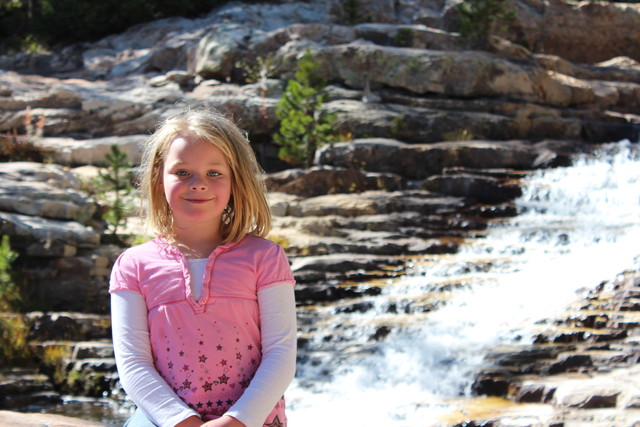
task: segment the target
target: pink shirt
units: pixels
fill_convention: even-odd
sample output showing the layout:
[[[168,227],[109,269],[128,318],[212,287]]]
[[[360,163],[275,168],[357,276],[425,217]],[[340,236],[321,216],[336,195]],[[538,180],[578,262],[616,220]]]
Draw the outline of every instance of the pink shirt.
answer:
[[[248,234],[243,240],[217,247],[207,259],[201,298],[196,302],[191,293],[190,275],[186,260],[181,252],[163,240],[158,238],[127,250],[117,260],[112,273],[110,292],[126,290],[141,293],[147,305],[150,340],[156,369],[181,399],[200,414],[203,419],[212,419],[223,415],[238,399],[249,384],[261,361],[260,316],[257,300],[257,290],[272,285],[286,283],[295,284],[285,253],[279,245]],[[285,420],[283,399],[267,418],[267,422],[278,416],[278,420]]]

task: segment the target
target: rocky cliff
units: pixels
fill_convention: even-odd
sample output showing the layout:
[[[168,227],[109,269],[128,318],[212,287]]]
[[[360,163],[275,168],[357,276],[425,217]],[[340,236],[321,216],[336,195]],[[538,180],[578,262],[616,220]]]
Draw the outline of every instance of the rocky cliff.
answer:
[[[360,0],[357,22],[349,22],[340,0],[251,5],[234,2],[198,19],[168,19],[138,26],[96,42],[69,46],[51,52],[0,56],[0,132],[23,133],[38,120],[42,136],[32,139],[47,161],[0,164],[0,230],[21,254],[19,262],[30,298],[43,311],[63,311],[76,335],[43,337],[43,329],[34,326],[34,340],[108,340],[108,333],[85,334],[80,326],[87,313],[108,323],[107,280],[112,261],[123,248],[101,243],[105,225],[96,216],[100,204],[86,192],[86,183],[114,143],[136,164],[140,145],[162,116],[185,107],[209,106],[229,113],[246,129],[266,170],[275,222],[273,237],[286,247],[298,282],[297,295],[300,304],[352,297],[364,292],[377,292],[375,286],[359,286],[367,279],[400,275],[411,255],[455,252],[461,241],[476,236],[493,217],[517,215],[510,201],[519,195],[518,179],[529,170],[569,164],[573,155],[601,142],[638,139],[640,91],[640,5],[526,0],[513,2],[516,18],[503,38],[494,38],[488,51],[472,50],[455,30],[455,8],[445,2]],[[313,169],[291,169],[279,160],[271,137],[277,128],[276,105],[301,53],[310,48],[329,82],[327,108],[338,114],[337,127],[344,140],[318,151]],[[52,320],[47,313],[32,314],[29,321],[36,326]],[[102,358],[98,370],[114,371]],[[129,232],[139,232],[131,220]]]

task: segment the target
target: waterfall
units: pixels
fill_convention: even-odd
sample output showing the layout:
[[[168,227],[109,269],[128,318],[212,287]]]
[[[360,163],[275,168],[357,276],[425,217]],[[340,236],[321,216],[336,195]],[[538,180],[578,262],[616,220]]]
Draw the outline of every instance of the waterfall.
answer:
[[[596,152],[576,158],[571,167],[537,171],[526,178],[522,195],[516,202],[520,213],[517,217],[498,221],[482,237],[471,242],[454,255],[428,256],[416,263],[416,273],[384,284],[382,295],[367,298],[368,312],[345,312],[334,306],[319,307],[317,315],[320,330],[327,332],[303,349],[297,377],[287,394],[291,425],[310,427],[328,425],[379,426],[439,426],[439,419],[452,411],[452,403],[467,396],[476,371],[489,351],[499,345],[530,342],[541,322],[562,312],[585,291],[631,267],[637,266],[640,236],[640,151],[637,145],[623,141],[601,146]],[[385,324],[390,326],[390,333],[378,342],[371,339],[373,331]],[[332,331],[343,330],[342,339],[329,340]],[[432,310],[407,309],[433,303]]]

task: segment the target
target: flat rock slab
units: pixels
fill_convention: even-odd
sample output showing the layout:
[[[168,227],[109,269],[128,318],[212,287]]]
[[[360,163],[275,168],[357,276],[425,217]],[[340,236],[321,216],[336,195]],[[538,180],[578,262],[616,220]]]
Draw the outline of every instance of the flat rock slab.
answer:
[[[89,421],[77,418],[68,417],[59,415],[53,415],[33,413],[22,413],[7,411],[0,411],[0,419],[3,427],[82,427],[103,426],[107,426],[107,424]]]

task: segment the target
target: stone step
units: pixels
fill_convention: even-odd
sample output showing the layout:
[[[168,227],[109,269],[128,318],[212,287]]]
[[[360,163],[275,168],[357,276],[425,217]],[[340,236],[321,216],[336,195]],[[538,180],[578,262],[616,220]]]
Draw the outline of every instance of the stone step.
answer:
[[[106,339],[111,339],[110,319],[109,315],[92,314],[73,312],[32,312],[24,315],[25,320],[28,324],[30,329],[29,336],[29,340],[40,341],[58,340],[79,341]]]
[[[85,373],[91,373],[95,372],[106,373],[116,372],[117,371],[115,358],[88,358],[84,359],[76,360],[73,364],[72,371],[75,371]]]
[[[35,369],[19,368],[21,369],[12,369],[7,372],[0,374],[0,409],[11,409],[26,408],[31,405],[48,404],[55,404],[60,403],[62,399],[59,393],[55,391],[53,386],[46,375],[40,373]]]
[[[72,356],[72,360],[97,359],[114,359],[114,352],[112,340],[101,340],[99,341],[89,341],[79,342],[75,344]]]
[[[106,340],[88,341],[82,341],[78,342],[66,340],[54,340],[34,342],[30,342],[30,345],[36,355],[43,359],[52,356],[56,354],[60,357],[73,362],[80,360],[91,359],[110,359],[114,358],[114,353],[112,340]]]

